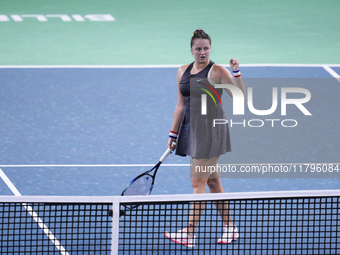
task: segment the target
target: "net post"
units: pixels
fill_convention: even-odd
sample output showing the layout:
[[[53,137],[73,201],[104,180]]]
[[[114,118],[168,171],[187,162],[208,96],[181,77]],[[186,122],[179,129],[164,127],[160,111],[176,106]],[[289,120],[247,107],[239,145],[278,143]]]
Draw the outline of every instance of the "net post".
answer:
[[[111,249],[111,255],[118,255],[119,243],[119,220],[120,204],[120,200],[118,196],[113,196],[112,201],[112,230]]]

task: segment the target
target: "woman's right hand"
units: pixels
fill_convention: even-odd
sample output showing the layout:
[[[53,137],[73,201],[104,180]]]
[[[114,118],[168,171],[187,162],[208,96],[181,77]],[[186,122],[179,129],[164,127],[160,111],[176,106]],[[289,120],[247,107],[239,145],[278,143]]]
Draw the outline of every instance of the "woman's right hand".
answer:
[[[173,152],[175,150],[176,146],[176,139],[172,138],[169,138],[168,143],[168,148],[172,150]]]

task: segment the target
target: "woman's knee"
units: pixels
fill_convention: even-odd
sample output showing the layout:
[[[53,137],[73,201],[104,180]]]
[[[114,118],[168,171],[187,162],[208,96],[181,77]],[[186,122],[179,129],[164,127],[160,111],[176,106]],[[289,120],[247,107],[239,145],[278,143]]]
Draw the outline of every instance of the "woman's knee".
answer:
[[[205,188],[207,184],[207,179],[205,178],[191,178],[191,184],[192,188]]]
[[[210,189],[215,188],[217,185],[218,187],[219,181],[219,179],[215,178],[210,178],[207,180],[207,184]]]
[[[209,188],[210,192],[217,193],[223,193],[224,191],[223,186],[222,188],[221,180],[218,178],[209,178],[207,182],[207,184]]]

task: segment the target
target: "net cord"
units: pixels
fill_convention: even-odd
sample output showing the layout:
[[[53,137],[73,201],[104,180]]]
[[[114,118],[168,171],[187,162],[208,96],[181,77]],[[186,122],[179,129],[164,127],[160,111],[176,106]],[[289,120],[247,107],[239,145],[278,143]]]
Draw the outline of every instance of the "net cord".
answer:
[[[245,192],[223,193],[191,194],[158,195],[123,196],[12,196],[0,196],[0,202],[27,203],[27,202],[56,203],[64,202],[65,203],[89,203],[94,202],[112,203],[113,197],[118,199],[120,203],[143,202],[151,202],[158,201],[162,202],[167,201],[212,201],[216,200],[247,199],[279,198],[309,197],[340,196],[340,188],[335,190],[304,190],[282,191]]]

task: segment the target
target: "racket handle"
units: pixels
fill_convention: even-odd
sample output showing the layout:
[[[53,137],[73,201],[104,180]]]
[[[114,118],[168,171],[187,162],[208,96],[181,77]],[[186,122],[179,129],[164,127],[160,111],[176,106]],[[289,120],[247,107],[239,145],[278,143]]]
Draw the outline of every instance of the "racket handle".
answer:
[[[172,150],[168,148],[164,154],[163,154],[159,160],[159,162],[163,162],[172,151]],[[176,143],[174,142],[171,144],[173,145]]]

